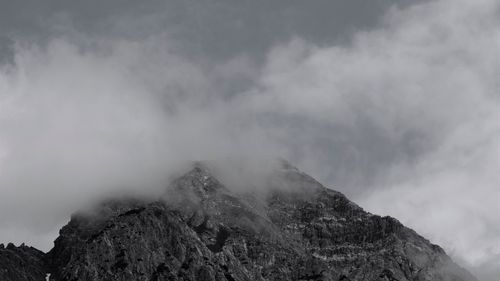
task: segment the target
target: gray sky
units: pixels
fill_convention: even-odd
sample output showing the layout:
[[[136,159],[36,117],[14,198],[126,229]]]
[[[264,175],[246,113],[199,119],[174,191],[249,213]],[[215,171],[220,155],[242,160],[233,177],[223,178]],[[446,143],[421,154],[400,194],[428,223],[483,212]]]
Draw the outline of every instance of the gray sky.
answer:
[[[162,189],[168,177],[189,161],[203,159],[242,164],[249,173],[240,185],[252,185],[252,178],[269,158],[284,157],[329,186],[343,192],[370,211],[394,216],[446,249],[455,258],[486,280],[495,280],[500,261],[500,189],[500,115],[499,110],[500,38],[499,5],[496,0],[372,1],[351,0],[325,1],[36,1],[1,2],[0,19],[0,183],[4,202],[0,206],[0,241],[25,241],[47,250],[71,211],[102,195],[127,189],[152,195]]]
[[[211,60],[231,57],[242,53],[261,58],[276,44],[285,42],[295,35],[318,44],[340,44],[348,42],[351,34],[360,30],[368,30],[374,27],[389,7],[396,5],[403,6],[413,2],[408,0],[380,0],[364,1],[360,0],[268,1],[230,1],[226,0],[178,1],[163,1],[155,0],[143,1],[119,0],[97,1],[75,1],[53,0],[48,1],[23,0],[19,1],[2,1],[2,9],[0,13],[0,29],[3,45],[9,45],[13,39],[45,40],[72,30],[83,34],[107,38],[140,40],[164,32],[172,36],[179,49],[199,59]]]

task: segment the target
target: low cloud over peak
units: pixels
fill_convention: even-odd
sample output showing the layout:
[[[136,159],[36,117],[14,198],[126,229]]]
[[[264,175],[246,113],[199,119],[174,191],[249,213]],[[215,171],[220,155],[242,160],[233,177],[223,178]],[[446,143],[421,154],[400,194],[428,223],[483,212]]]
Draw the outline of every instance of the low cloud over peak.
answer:
[[[264,163],[281,156],[334,188],[341,190],[370,211],[394,216],[443,246],[467,265],[485,272],[498,268],[499,208],[500,124],[498,89],[500,29],[498,18],[499,4],[492,0],[470,1],[440,0],[390,8],[374,28],[350,33],[350,39],[342,43],[309,38],[300,32],[286,40],[270,41],[258,53],[235,51],[229,57],[209,56],[201,43],[199,51],[183,50],[184,42],[173,30],[155,31],[139,39],[114,33],[107,38],[82,31],[61,31],[57,38],[50,35],[43,43],[19,40],[10,63],[3,64],[0,76],[0,182],[4,203],[0,206],[1,240],[32,241],[46,250],[50,246],[49,233],[65,220],[68,212],[97,196],[125,188],[152,194],[163,188],[170,175],[192,160],[221,160],[232,165],[246,159],[245,167],[253,167],[244,181],[251,181]]]

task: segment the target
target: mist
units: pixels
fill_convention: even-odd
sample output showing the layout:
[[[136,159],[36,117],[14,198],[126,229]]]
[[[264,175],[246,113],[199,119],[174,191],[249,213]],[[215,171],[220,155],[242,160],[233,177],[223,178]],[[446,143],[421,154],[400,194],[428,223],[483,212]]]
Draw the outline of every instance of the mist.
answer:
[[[54,40],[44,47],[33,46],[17,48],[13,65],[5,65],[1,73],[1,103],[2,113],[0,118],[2,202],[0,220],[4,227],[25,227],[29,231],[50,231],[65,221],[71,212],[97,198],[118,192],[130,192],[153,196],[161,193],[168,184],[170,176],[197,160],[210,160],[222,162],[226,159],[243,159],[249,163],[255,159],[270,159],[281,150],[264,143],[265,135],[232,116],[238,114],[225,107],[224,101],[212,98],[215,78],[207,75],[207,71],[174,54],[169,53],[166,40],[154,38],[144,43],[128,42],[106,42],[94,49],[84,50],[64,39]],[[22,241],[26,237],[16,237],[17,230],[10,235],[8,231],[2,232],[2,240]],[[30,242],[47,249],[51,246],[51,241],[36,239]]]
[[[274,41],[266,37],[244,49],[242,42],[224,45],[227,51],[217,53],[222,42],[200,41],[201,48],[190,49],[197,44],[180,36],[186,29],[176,26],[170,29],[154,28],[160,19],[157,12],[134,20],[121,17],[119,22],[131,30],[149,30],[136,36],[124,35],[115,29],[109,33],[84,30],[65,21],[70,14],[49,23],[56,31],[43,40],[25,40],[13,37],[12,57],[2,64],[0,74],[0,182],[2,197],[0,208],[0,241],[31,244],[45,250],[50,249],[59,227],[67,221],[72,212],[103,196],[126,192],[155,197],[164,190],[170,178],[196,160],[215,161],[224,179],[239,189],[257,185],[256,180],[276,158],[284,158],[330,187],[343,192],[370,212],[395,217],[436,243],[483,280],[492,280],[500,266],[500,206],[500,178],[497,172],[500,162],[500,113],[499,109],[500,39],[499,4],[492,0],[466,1],[437,0],[417,2],[411,5],[385,5],[378,20],[369,21],[373,28],[352,28],[345,41],[333,40],[328,33],[296,30]]]

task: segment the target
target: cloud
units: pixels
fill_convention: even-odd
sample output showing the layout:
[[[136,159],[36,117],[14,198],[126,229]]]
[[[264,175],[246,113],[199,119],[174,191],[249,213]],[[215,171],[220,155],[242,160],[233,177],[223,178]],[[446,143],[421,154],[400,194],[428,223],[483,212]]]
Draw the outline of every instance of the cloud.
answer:
[[[46,46],[19,46],[13,65],[4,65],[0,73],[0,184],[2,188],[2,203],[0,207],[1,240],[15,239],[17,243],[28,242],[48,250],[52,244],[44,238],[68,218],[72,212],[98,197],[123,190],[148,195],[160,193],[167,183],[170,176],[192,161],[233,158],[260,159],[271,157],[279,148],[271,150],[259,131],[230,116],[238,114],[225,105],[224,98],[214,94],[219,75],[227,80],[233,75],[226,73],[236,65],[239,69],[246,62],[228,62],[228,66],[218,65],[218,70],[209,71],[169,51],[168,39],[160,36],[140,43],[132,41],[100,41],[92,48],[82,48],[65,39],[54,39]],[[27,235],[12,235],[18,228],[34,233],[31,239],[23,241]]]

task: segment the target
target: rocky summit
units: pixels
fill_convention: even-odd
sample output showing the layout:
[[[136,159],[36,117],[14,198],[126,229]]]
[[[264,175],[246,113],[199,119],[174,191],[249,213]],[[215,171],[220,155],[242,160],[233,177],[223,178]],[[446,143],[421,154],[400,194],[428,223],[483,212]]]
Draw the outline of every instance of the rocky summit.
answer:
[[[424,281],[477,281],[472,275],[454,263],[439,246],[433,244],[391,217],[382,217],[368,213],[340,193],[325,187],[309,176],[285,163],[264,181],[264,187],[257,192],[237,192],[221,183],[205,166],[197,165],[189,172],[171,183],[164,196],[153,202],[130,199],[126,200],[110,200],[101,204],[92,212],[81,212],[73,215],[70,222],[62,228],[53,248],[47,255],[27,246],[0,248],[0,281],[36,280],[70,281],[97,280],[141,280],[145,281],[174,280],[220,281],[281,280],[370,280],[401,281],[405,280]]]

